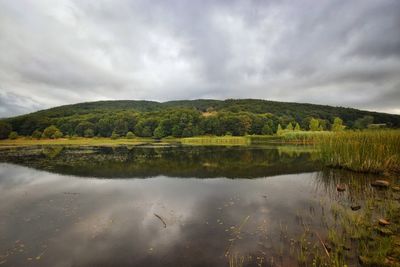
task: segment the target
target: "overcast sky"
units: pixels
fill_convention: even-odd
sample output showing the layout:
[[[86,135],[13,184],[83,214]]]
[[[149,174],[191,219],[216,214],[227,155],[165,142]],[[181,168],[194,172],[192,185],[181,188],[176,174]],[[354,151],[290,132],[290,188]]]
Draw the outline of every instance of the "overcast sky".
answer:
[[[0,117],[6,117],[64,104],[98,100],[127,99],[165,100],[211,98],[219,99],[234,98],[258,98],[281,101],[302,102],[352,107],[400,114],[400,0],[388,0],[271,1],[265,0],[252,1],[138,0],[91,0],[62,1],[54,0],[0,0]]]

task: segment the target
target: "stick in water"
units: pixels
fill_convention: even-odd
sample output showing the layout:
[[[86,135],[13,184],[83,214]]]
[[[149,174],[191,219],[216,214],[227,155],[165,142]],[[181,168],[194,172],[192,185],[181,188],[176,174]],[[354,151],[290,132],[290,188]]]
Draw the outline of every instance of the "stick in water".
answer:
[[[168,227],[167,226],[165,222],[162,218],[162,217],[154,213],[155,216],[164,224],[164,228]]]
[[[319,234],[318,233],[317,231],[316,234],[324,249],[326,254],[327,254],[328,258],[330,258],[330,255],[327,248],[325,244],[322,240]]]

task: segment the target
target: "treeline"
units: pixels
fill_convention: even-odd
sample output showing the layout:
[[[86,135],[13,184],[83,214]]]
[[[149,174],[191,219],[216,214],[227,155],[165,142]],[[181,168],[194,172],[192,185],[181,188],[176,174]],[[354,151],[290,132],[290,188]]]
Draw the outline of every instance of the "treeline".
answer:
[[[98,137],[110,137],[114,138],[123,137],[132,138],[136,136],[143,137],[163,138],[168,136],[177,137],[188,137],[202,135],[215,135],[219,136],[226,135],[240,136],[247,135],[270,135],[284,131],[301,130],[310,130],[314,131],[343,129],[345,125],[340,118],[335,117],[331,120],[308,116],[303,118],[296,118],[287,115],[279,116],[268,113],[254,113],[243,111],[218,111],[213,107],[209,107],[204,111],[193,108],[170,107],[148,112],[140,112],[133,110],[121,110],[99,109],[88,112],[79,112],[54,116],[46,116],[41,112],[9,119],[0,123],[0,138],[17,138],[17,136],[31,136],[35,138],[58,138],[63,136]],[[360,129],[365,128],[372,124],[375,119],[371,116],[365,116],[353,122],[352,126]]]

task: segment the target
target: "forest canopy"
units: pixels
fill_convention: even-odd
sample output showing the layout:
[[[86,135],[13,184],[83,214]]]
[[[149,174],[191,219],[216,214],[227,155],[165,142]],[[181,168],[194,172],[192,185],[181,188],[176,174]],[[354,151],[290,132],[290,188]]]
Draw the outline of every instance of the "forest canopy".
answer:
[[[56,138],[60,136],[76,136],[91,137],[96,136],[117,138],[122,136],[131,138],[135,136],[161,138],[169,136],[178,137],[187,137],[199,135],[229,135],[240,136],[250,134],[275,134],[279,129],[292,130],[336,130],[344,128],[351,129],[360,129],[365,128],[372,124],[393,128],[400,127],[400,115],[364,111],[348,108],[308,104],[279,102],[253,99],[244,99],[238,100],[230,99],[228,100],[190,100],[163,102],[126,100],[122,101],[105,101],[82,103],[57,107],[17,117],[2,119],[0,123],[0,138],[6,138],[12,131],[22,136],[45,137]]]

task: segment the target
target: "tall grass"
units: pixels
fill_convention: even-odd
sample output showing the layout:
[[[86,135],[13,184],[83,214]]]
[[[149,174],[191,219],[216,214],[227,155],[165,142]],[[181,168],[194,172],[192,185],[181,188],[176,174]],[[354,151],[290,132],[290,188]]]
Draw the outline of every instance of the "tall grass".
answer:
[[[320,135],[318,141],[320,148],[321,158],[324,164],[333,167],[339,167],[356,171],[377,173],[390,172],[400,173],[400,130],[373,130],[369,131],[351,131],[337,132],[332,134]]]
[[[321,136],[324,136],[333,134],[332,132],[326,131],[283,131],[281,135],[279,135],[280,139],[284,142],[287,143],[308,144],[312,144],[316,143],[320,140]]]
[[[223,136],[219,137],[213,136],[202,136],[198,137],[191,137],[179,139],[182,144],[193,145],[250,145],[250,139],[245,136]]]

